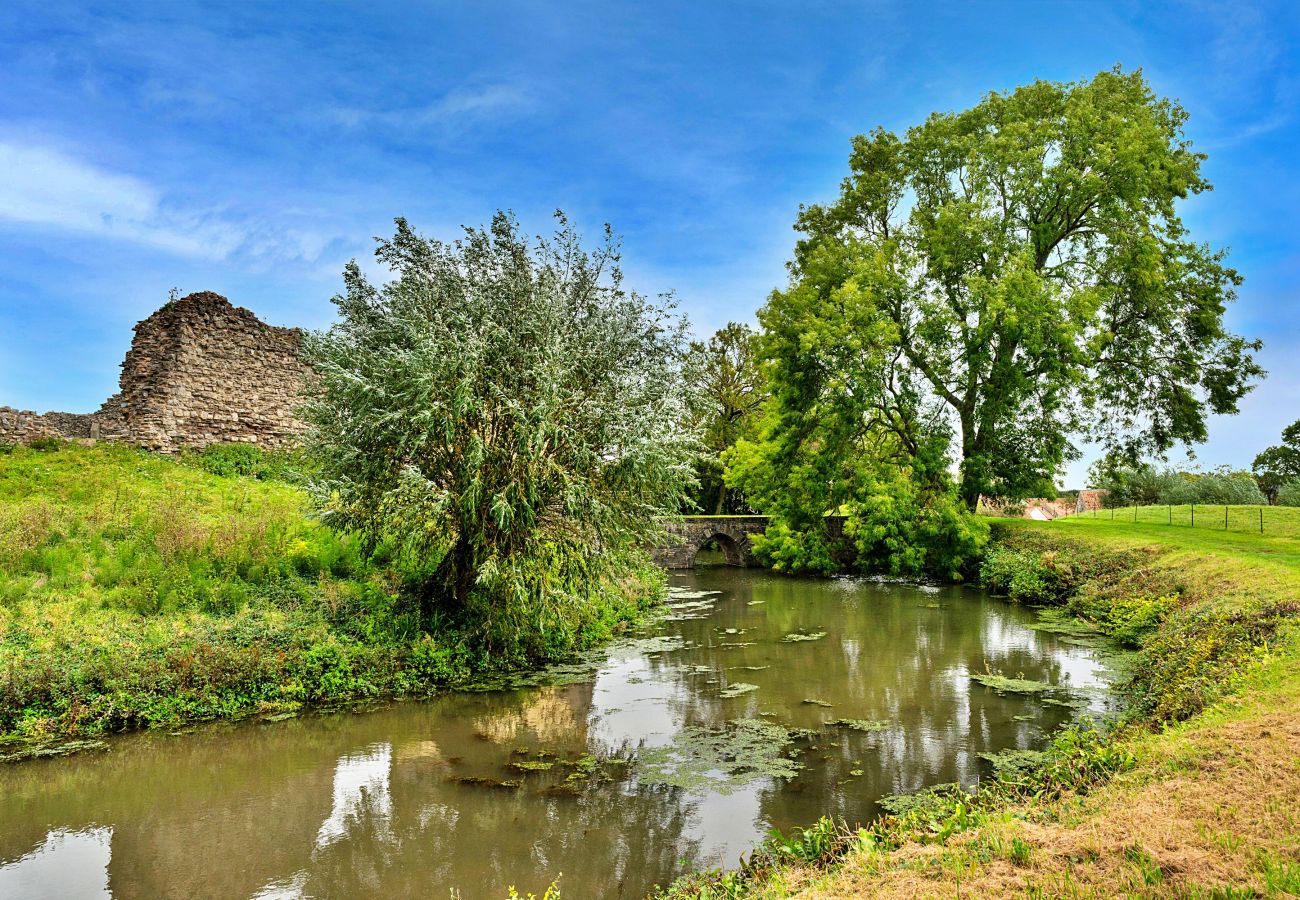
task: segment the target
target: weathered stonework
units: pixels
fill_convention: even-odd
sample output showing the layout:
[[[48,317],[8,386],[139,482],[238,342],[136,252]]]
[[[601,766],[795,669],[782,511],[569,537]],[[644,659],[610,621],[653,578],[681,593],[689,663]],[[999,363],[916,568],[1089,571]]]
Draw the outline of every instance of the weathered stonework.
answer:
[[[79,414],[52,412],[41,415],[34,412],[3,406],[0,410],[0,442],[11,443],[28,443],[34,440],[51,437],[78,438],[91,438],[94,414]]]
[[[136,326],[132,346],[121,367],[120,390],[94,414],[49,413],[43,416],[0,407],[0,441],[27,442],[38,437],[93,438],[123,441],[152,450],[169,452],[227,442],[246,442],[274,448],[291,444],[304,427],[293,413],[301,401],[302,389],[312,370],[300,359],[301,330],[266,325],[247,309],[235,307],[221,295],[202,291],[169,303]]]
[[[743,567],[760,566],[751,546],[753,536],[762,534],[769,525],[770,517],[755,515],[738,515],[734,516],[689,516],[661,519],[660,524],[664,533],[662,543],[651,550],[652,560],[669,570],[691,568],[699,551],[708,543],[715,542],[724,554],[728,565]],[[854,550],[844,538],[844,516],[827,516],[826,521],[827,531],[834,548],[833,554],[838,564],[849,565],[854,559]]]

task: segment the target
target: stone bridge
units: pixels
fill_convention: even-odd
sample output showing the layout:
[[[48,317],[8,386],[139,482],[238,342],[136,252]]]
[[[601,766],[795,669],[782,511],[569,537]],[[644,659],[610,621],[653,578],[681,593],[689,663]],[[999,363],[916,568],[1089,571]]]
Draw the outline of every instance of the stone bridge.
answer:
[[[687,516],[661,520],[666,536],[662,545],[653,549],[652,555],[656,563],[670,569],[692,568],[697,553],[710,542],[715,542],[724,554],[728,565],[743,567],[754,567],[759,565],[753,554],[750,541],[751,536],[762,533],[768,525],[769,517],[754,515],[736,515],[732,516]]]

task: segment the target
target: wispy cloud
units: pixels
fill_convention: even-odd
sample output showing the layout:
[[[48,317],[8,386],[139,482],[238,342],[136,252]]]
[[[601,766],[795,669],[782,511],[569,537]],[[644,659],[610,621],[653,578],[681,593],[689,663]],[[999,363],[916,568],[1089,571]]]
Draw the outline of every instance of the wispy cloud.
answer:
[[[312,261],[319,257],[333,239],[318,232],[221,211],[190,208],[170,201],[164,190],[135,176],[114,172],[44,146],[0,140],[0,219],[150,246],[185,257],[220,261],[240,254],[251,258]]]
[[[329,107],[324,117],[338,124],[353,128],[371,125],[399,128],[418,128],[437,126],[460,128],[470,125],[490,121],[497,122],[513,118],[527,111],[530,106],[528,95],[520,88],[507,84],[493,84],[483,86],[459,88],[448,92],[431,103],[417,106],[387,109],[367,109],[356,107]]]

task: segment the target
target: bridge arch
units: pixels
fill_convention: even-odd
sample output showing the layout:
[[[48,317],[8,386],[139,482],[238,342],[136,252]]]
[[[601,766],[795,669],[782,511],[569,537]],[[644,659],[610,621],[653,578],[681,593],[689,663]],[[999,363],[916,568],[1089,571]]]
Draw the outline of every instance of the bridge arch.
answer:
[[[670,569],[684,569],[693,567],[697,554],[706,544],[715,543],[722,551],[729,566],[752,567],[757,565],[750,538],[766,529],[768,518],[760,516],[683,516],[659,520],[663,534],[661,543],[651,549],[656,562]]]
[[[694,541],[694,547],[691,553],[690,566],[694,566],[699,553],[711,545],[715,545],[723,553],[727,566],[744,567],[746,563],[745,554],[737,539],[724,531],[717,530],[710,534],[706,535],[703,539]]]

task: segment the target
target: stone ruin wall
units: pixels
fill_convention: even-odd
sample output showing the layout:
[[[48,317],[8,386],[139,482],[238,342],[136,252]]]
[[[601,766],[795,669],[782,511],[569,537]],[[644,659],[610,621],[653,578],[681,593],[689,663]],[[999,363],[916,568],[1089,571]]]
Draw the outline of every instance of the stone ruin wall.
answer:
[[[302,387],[312,371],[300,358],[301,330],[266,325],[247,309],[236,307],[218,293],[199,292],[169,303],[135,326],[132,345],[121,367],[120,390],[93,414],[49,413],[42,415],[0,406],[0,442],[25,442],[44,437],[118,440],[156,451],[169,452],[227,442],[245,442],[271,448],[289,446],[304,427],[293,412],[302,400]]]

